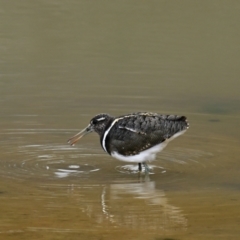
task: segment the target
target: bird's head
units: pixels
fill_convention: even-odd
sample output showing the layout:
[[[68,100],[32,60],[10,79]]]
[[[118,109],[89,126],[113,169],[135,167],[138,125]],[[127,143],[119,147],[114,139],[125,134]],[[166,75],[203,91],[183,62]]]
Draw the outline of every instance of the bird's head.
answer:
[[[97,115],[93,118],[90,121],[89,125],[81,131],[69,139],[68,142],[71,145],[73,145],[84,136],[89,133],[93,132],[94,131],[98,133],[101,136],[104,132],[106,125],[114,118],[107,114],[102,113]]]

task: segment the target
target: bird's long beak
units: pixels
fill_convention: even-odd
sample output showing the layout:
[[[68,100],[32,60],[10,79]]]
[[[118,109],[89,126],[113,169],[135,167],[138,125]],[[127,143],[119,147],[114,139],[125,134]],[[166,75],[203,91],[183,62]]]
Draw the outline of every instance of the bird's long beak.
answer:
[[[92,132],[93,130],[90,124],[87,126],[87,127],[72,137],[68,140],[68,143],[72,146],[84,136],[87,134]]]

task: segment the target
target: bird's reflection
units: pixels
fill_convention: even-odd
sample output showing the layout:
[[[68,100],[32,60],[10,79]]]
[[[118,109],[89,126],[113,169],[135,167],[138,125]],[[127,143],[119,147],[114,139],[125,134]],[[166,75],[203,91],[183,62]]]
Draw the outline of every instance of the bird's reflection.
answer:
[[[97,206],[90,202],[84,207],[83,211],[91,218],[96,220],[99,224],[104,223],[109,223],[115,227],[142,228],[146,230],[159,230],[170,231],[177,228],[182,230],[187,228],[187,221],[184,215],[179,208],[169,204],[166,195],[163,190],[156,189],[155,182],[150,180],[149,177],[144,177],[138,182],[126,182],[118,183],[102,186],[100,196],[100,204]]]

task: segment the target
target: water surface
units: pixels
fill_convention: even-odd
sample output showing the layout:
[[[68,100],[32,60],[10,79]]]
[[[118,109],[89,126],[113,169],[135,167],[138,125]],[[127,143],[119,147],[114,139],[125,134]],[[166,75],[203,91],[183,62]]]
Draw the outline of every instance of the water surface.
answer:
[[[164,240],[171,239],[235,239],[239,237],[240,184],[239,173],[240,165],[239,156],[240,132],[239,128],[240,110],[239,87],[240,71],[238,23],[240,19],[238,12],[240,5],[237,1],[202,1],[198,3],[190,1],[173,2],[165,1],[125,1],[121,2],[105,1],[96,2],[86,1],[49,1],[35,2],[27,0],[19,2],[1,2],[0,27],[0,129],[0,239],[124,239]],[[68,138],[87,125],[90,119],[97,113],[106,112],[115,116],[138,111],[149,111],[168,114],[187,115],[191,128],[182,136],[173,141],[158,156],[157,160],[151,163],[152,173],[148,177],[137,173],[136,166],[113,159],[102,150],[97,134],[88,135],[72,148],[66,142]]]

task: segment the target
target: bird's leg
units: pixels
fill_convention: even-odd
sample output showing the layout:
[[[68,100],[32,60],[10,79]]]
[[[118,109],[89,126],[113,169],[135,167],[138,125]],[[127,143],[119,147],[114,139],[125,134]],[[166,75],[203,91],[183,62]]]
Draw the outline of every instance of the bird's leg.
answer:
[[[138,169],[140,173],[142,170],[142,164],[140,163],[138,163]]]
[[[146,162],[143,162],[144,167],[145,169],[145,173],[148,174],[150,169],[149,168]]]

